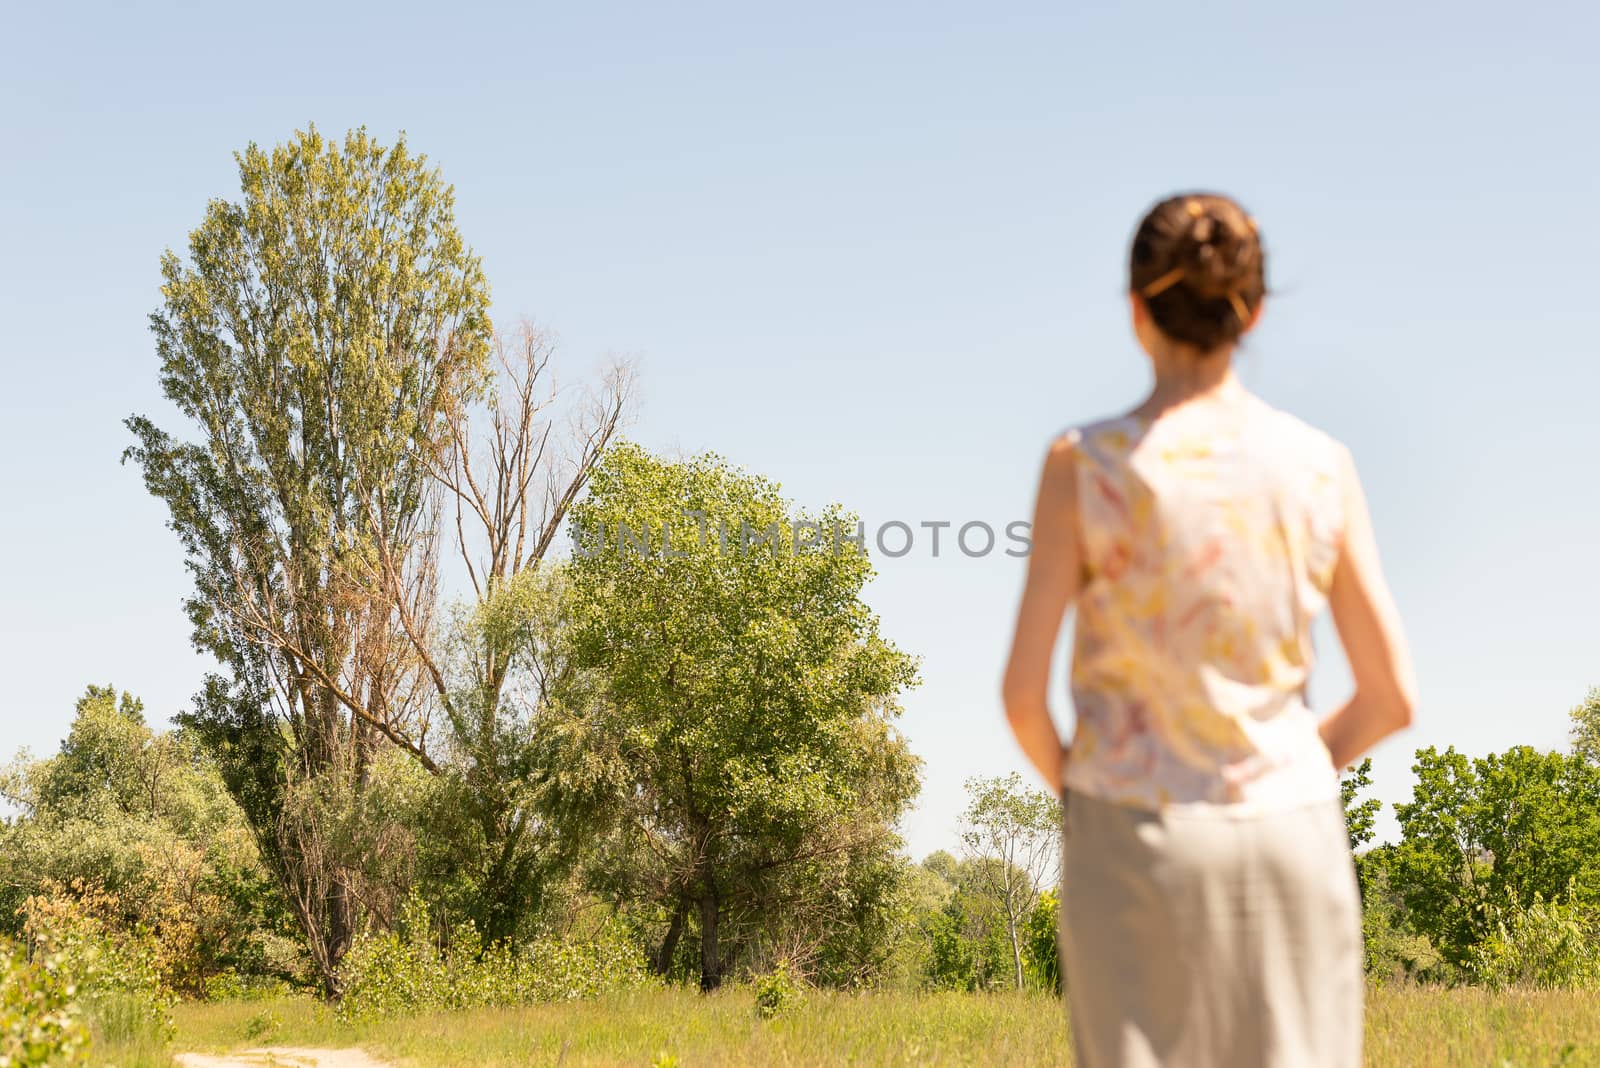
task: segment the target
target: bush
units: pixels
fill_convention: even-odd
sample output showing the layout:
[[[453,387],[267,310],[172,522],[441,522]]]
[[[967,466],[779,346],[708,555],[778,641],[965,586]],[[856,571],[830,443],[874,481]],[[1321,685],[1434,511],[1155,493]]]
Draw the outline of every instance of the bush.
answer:
[[[161,1050],[174,1033],[170,1012],[172,997],[165,991],[160,971],[161,948],[146,929],[115,929],[101,914],[114,908],[114,899],[80,886],[71,894],[34,895],[25,903],[25,930],[35,958],[53,962],[73,990],[97,1044],[124,1050],[151,1052]]]
[[[764,1019],[775,1017],[800,999],[803,995],[799,978],[791,962],[786,959],[778,962],[772,971],[756,978],[754,985],[755,1001],[757,1014]]]
[[[1593,918],[1572,901],[1570,886],[1566,901],[1545,901],[1537,892],[1527,907],[1490,908],[1490,934],[1472,948],[1468,969],[1475,980],[1495,990],[1519,985],[1547,989],[1573,989],[1600,986],[1600,943],[1596,937]]]
[[[70,732],[56,755],[38,761],[23,755],[0,767],[0,791],[18,814],[0,823],[0,932],[21,939],[26,899],[76,893],[79,887],[93,888],[96,918],[112,928],[142,928],[153,939],[164,988],[199,995],[209,975],[229,969],[288,975],[305,955],[284,937],[294,932],[294,921],[217,769],[179,732],[154,731],[145,723],[139,701],[108,688],[91,687],[79,704]]]
[[[246,1037],[253,1041],[260,1041],[278,1032],[282,1026],[282,1019],[277,1013],[270,1009],[264,1009],[252,1015],[247,1021],[244,1028]]]
[[[1024,969],[1031,982],[1059,994],[1062,988],[1058,935],[1058,897],[1054,891],[1048,890],[1041,893],[1038,903],[1025,919],[1023,935]]]
[[[48,1065],[83,1065],[89,1037],[74,998],[75,989],[64,973],[65,960],[58,954],[46,955],[31,964],[16,945],[7,940],[0,942],[0,1064],[10,1068],[33,1068]]]
[[[208,1001],[265,1001],[282,999],[293,995],[297,988],[282,979],[230,970],[208,977],[203,986],[204,999]]]
[[[442,946],[433,939],[422,902],[414,896],[404,910],[400,930],[358,938],[341,967],[340,1013],[347,1018],[383,1017],[441,1010],[505,1006],[593,997],[610,990],[648,983],[645,958],[618,923],[606,923],[585,940],[537,939],[517,947],[503,942],[485,946],[470,921],[453,928]]]

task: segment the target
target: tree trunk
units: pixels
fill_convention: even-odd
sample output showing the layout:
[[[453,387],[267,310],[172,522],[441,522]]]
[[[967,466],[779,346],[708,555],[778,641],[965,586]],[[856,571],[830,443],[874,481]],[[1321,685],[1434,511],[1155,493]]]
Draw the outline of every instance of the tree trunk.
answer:
[[[675,905],[667,932],[661,945],[651,962],[652,973],[665,978],[672,964],[683,930],[689,907],[688,899],[680,898]]]
[[[1014,961],[1016,987],[1019,991],[1023,989],[1024,983],[1024,976],[1018,936],[1016,918],[1012,912],[1007,909],[1008,929]]]
[[[722,981],[722,962],[718,938],[719,904],[714,890],[699,899],[701,966],[701,988],[704,993],[717,989]]]
[[[358,906],[348,887],[340,880],[332,891],[328,905],[327,953],[333,969],[332,975],[325,977],[326,992],[330,1000],[336,1001],[343,994],[338,969],[353,942],[358,916]]]

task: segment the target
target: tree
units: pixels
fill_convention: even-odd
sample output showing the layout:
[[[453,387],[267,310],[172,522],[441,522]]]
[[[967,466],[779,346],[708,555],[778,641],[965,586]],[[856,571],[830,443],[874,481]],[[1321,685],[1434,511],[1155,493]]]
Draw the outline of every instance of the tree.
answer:
[[[171,252],[162,259],[163,307],[152,315],[164,393],[199,432],[197,441],[178,440],[141,415],[127,420],[138,441],[126,454],[141,466],[148,489],[166,503],[196,587],[187,604],[197,646],[220,662],[183,722],[214,753],[296,915],[328,994],[337,992],[337,965],[358,927],[360,872],[322,817],[329,807],[354,812],[377,746],[392,743],[430,769],[427,708],[413,636],[429,629],[434,594],[438,492],[434,472],[450,453],[450,414],[485,384],[491,330],[484,272],[454,226],[452,189],[402,141],[387,149],[357,129],[338,146],[311,129],[269,152],[252,145],[237,157],[242,199],[213,201],[189,242],[187,263]]]
[[[1570,711],[1573,752],[1591,763],[1600,764],[1600,687],[1591,687],[1582,702]]]
[[[208,978],[224,970],[241,969],[267,974],[292,972],[299,958],[289,950],[292,923],[249,834],[210,760],[182,732],[154,731],[144,721],[141,702],[110,687],[90,686],[78,703],[69,733],[56,755],[37,760],[21,756],[0,772],[0,793],[16,812],[0,824],[0,930],[18,934],[29,901],[65,898],[96,903],[104,921],[122,931],[147,934],[156,948],[161,979],[169,987],[197,993]]]
[[[1024,954],[1022,925],[1038,903],[1040,891],[1059,879],[1061,814],[1059,801],[1044,792],[1025,788],[1020,775],[1014,773],[1002,778],[976,778],[968,780],[969,805],[964,816],[963,844],[972,860],[989,862],[979,866],[981,885],[993,896],[1003,916],[1013,959],[1016,988],[1022,989],[1025,982],[1023,962]]]
[[[893,726],[897,695],[915,681],[915,662],[879,636],[877,620],[859,598],[872,566],[856,545],[835,543],[826,532],[856,529],[855,519],[834,506],[813,519],[793,513],[775,485],[708,455],[669,463],[627,444],[611,448],[592,478],[589,496],[573,510],[571,676],[597,688],[591,698],[563,702],[565,720],[551,730],[566,740],[559,788],[566,798],[591,797],[614,828],[598,867],[608,894],[660,910],[655,970],[665,973],[690,927],[698,937],[700,986],[715,989],[739,955],[784,915],[799,910],[822,932],[846,921],[864,871],[881,887],[885,867],[874,862],[898,845],[892,827],[916,791],[918,762]]]
[[[1387,865],[1390,883],[1403,898],[1412,926],[1431,938],[1443,956],[1456,967],[1468,967],[1475,947],[1489,934],[1496,915],[1531,908],[1537,900],[1569,902],[1582,909],[1594,909],[1600,896],[1600,769],[1574,754],[1543,753],[1524,746],[1473,760],[1451,748],[1442,752],[1430,747],[1418,751],[1412,803],[1395,806],[1402,836]]]
[[[1359,795],[1373,784],[1373,758],[1369,756],[1359,764],[1352,764],[1344,770],[1344,777],[1339,778],[1339,800],[1344,806],[1344,821],[1350,829],[1350,850],[1358,849],[1373,840],[1374,827],[1385,804],[1377,798],[1367,798],[1363,801],[1356,801]]]
[[[1015,985],[1014,956],[1007,933],[1004,912],[994,891],[996,861],[986,857],[958,859],[941,850],[927,857],[918,869],[939,888],[916,919],[917,935],[926,948],[921,960],[921,977],[935,989],[974,991]]]
[[[1361,791],[1371,787],[1371,757],[1362,760],[1361,764],[1349,766],[1340,781],[1341,800],[1345,815],[1352,851],[1371,842],[1375,834],[1375,820],[1382,807],[1382,802],[1374,798],[1357,801]]]
[[[449,448],[434,470],[472,595],[437,632],[409,614],[404,563],[381,555],[376,576],[400,609],[400,622],[433,688],[432,699],[443,711],[446,731],[444,779],[430,815],[431,840],[422,843],[440,877],[470,888],[460,906],[489,942],[512,937],[544,906],[547,886],[565,871],[585,837],[583,827],[539,820],[547,767],[540,765],[542,715],[559,690],[570,701],[583,689],[570,678],[563,633],[570,607],[564,572],[545,562],[566,515],[626,415],[634,374],[627,362],[610,362],[596,387],[560,390],[551,382],[555,341],[529,322],[514,335],[495,339],[494,373],[485,392],[446,411]]]

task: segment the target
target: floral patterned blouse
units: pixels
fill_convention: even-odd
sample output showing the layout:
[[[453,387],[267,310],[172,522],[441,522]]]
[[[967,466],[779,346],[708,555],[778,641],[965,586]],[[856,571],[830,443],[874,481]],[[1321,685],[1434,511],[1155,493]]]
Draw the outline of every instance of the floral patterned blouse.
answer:
[[[1310,625],[1325,603],[1343,535],[1345,448],[1333,439],[1247,393],[1242,400],[1211,408],[1171,409],[1152,422],[1130,415],[1072,430],[1086,580],[1078,602],[1071,684],[1077,724],[1062,780],[1068,789],[1146,810],[1184,805],[1233,815],[1338,798],[1338,776],[1304,696],[1313,659]]]

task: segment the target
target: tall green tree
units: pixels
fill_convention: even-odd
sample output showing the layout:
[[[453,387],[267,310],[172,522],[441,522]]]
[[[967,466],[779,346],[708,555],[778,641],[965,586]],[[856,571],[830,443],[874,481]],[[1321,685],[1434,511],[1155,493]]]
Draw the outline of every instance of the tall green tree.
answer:
[[[399,746],[430,769],[423,684],[414,639],[429,628],[433,600],[437,470],[450,450],[449,415],[485,384],[491,332],[483,268],[455,227],[452,189],[402,141],[386,148],[358,129],[336,144],[311,129],[268,151],[252,145],[237,156],[240,197],[212,201],[183,258],[170,252],[162,259],[162,307],[152,315],[164,393],[188,422],[193,438],[176,437],[141,415],[127,421],[138,441],[127,454],[141,466],[148,489],[166,503],[195,584],[187,605],[196,645],[219,660],[185,723],[214,752],[297,916],[327,990],[336,993],[337,967],[359,924],[359,885],[344,829],[324,826],[327,810],[354,811],[375,751],[382,742]]]
[[[1059,801],[1044,792],[1026,787],[1020,775],[1013,773],[1004,777],[970,779],[966,784],[969,796],[962,835],[964,847],[975,863],[976,886],[992,898],[1004,923],[1012,958],[1015,987],[1020,990],[1025,986],[1024,962],[1027,918],[1037,906],[1041,892],[1058,881],[1061,858],[1061,809]]]
[[[880,862],[899,845],[892,828],[916,792],[919,764],[894,726],[898,695],[915,681],[915,662],[880,636],[877,619],[860,598],[872,566],[858,546],[833,536],[855,534],[856,520],[835,506],[811,518],[795,512],[776,485],[708,455],[670,463],[633,446],[614,446],[594,473],[588,497],[574,509],[572,664],[576,676],[599,680],[596,700],[575,702],[561,731],[571,742],[563,773],[569,794],[589,793],[608,810],[614,831],[606,869],[613,894],[658,908],[656,969],[667,971],[687,930],[696,934],[700,985],[717,988],[735,961],[785,916],[806,915],[814,932],[861,921],[898,866]]]
[[[1473,760],[1451,748],[1441,752],[1430,746],[1417,752],[1412,803],[1395,805],[1402,837],[1387,863],[1390,885],[1403,897],[1411,926],[1428,936],[1447,960],[1460,968],[1469,965],[1474,948],[1486,937],[1496,914],[1528,909],[1537,901],[1570,901],[1580,909],[1593,909],[1600,901],[1600,769],[1574,754],[1519,747]]]

